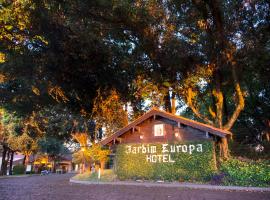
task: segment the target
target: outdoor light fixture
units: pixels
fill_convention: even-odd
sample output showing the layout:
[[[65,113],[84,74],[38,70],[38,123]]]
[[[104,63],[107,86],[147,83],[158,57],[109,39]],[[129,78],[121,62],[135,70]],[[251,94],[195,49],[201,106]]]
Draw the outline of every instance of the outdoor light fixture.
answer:
[[[175,134],[175,137],[179,137],[179,133],[177,131]]]
[[[140,135],[140,139],[143,139],[143,135]]]

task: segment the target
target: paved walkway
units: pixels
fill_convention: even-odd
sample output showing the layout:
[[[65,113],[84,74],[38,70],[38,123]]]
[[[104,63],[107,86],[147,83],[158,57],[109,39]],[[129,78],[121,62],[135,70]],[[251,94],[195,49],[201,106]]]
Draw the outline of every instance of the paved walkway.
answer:
[[[143,186],[134,185],[106,185],[98,184],[86,185],[70,183],[69,180],[74,174],[66,174],[62,175],[34,176],[27,177],[7,178],[0,178],[0,200],[172,200],[247,200],[270,200],[270,192],[261,192],[222,190],[196,189],[169,187]]]

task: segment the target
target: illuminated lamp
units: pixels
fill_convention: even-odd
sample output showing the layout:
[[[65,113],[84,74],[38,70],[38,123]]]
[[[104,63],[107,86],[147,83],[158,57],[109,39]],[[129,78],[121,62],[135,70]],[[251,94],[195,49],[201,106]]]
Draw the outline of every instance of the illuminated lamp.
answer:
[[[38,161],[34,161],[34,165],[39,165],[41,163]]]
[[[44,159],[42,159],[41,163],[44,164],[46,164],[46,160]]]
[[[179,137],[179,133],[177,132],[175,132],[175,137]]]
[[[140,135],[140,139],[143,139],[144,136],[142,135]]]

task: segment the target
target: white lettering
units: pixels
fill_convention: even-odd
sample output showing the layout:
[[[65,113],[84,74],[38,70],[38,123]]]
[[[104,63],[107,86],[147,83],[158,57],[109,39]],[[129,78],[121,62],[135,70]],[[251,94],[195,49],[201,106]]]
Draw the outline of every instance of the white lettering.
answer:
[[[186,144],[181,145],[177,145],[173,144],[172,145],[166,144],[162,144],[161,149],[157,150],[157,146],[153,145],[148,145],[143,144],[139,146],[126,145],[126,148],[125,153],[128,154],[140,154],[138,153],[146,154],[146,161],[148,162],[152,162],[154,163],[159,162],[168,163],[166,162],[172,163],[176,162],[171,158],[172,153],[187,153],[192,154],[194,151],[199,152],[203,152],[203,149],[202,144],[192,144],[184,145]],[[157,152],[159,152],[162,154],[157,154]]]
[[[147,162],[151,162],[151,157],[153,156],[149,155],[146,155],[146,160]]]
[[[157,161],[157,155],[152,155],[152,162],[156,163]]]
[[[147,152],[150,153],[150,149],[148,144],[147,147]]]
[[[127,145],[126,148],[127,146],[126,152],[127,154],[131,153],[131,146]]]
[[[169,152],[167,149],[168,144],[162,144],[162,153]]]
[[[168,154],[164,154],[163,157],[162,161],[164,162],[168,162]]]
[[[175,153],[175,145],[171,145],[170,147],[171,151],[169,152],[174,153]]]
[[[145,149],[144,145],[142,145],[142,153],[146,153],[146,147]]]
[[[197,152],[203,152],[202,145],[203,144],[197,144]]]
[[[156,153],[156,146],[151,146],[151,153]]]
[[[195,146],[193,145],[189,145],[189,154],[193,154],[191,153],[195,150]]]
[[[142,149],[142,147],[140,145],[138,148],[138,152],[136,153],[140,153],[140,149]]]
[[[132,149],[132,153],[135,154],[136,154],[136,147],[133,147]]]
[[[187,150],[187,145],[182,145],[182,152],[185,152],[186,154]]]
[[[169,163],[174,163],[175,161],[171,159],[171,155],[169,155]]]
[[[181,150],[181,146],[183,145],[178,145],[176,146],[177,150],[177,152],[178,154]]]

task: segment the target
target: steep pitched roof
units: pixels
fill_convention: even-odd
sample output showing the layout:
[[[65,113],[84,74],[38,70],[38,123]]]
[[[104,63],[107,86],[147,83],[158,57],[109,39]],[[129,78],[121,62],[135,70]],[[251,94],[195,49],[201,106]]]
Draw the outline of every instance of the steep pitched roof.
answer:
[[[151,117],[156,116],[160,116],[164,118],[166,118],[179,123],[185,125],[204,131],[220,137],[224,137],[227,135],[231,135],[233,134],[229,131],[223,130],[212,126],[189,119],[179,116],[163,111],[160,110],[156,108],[154,108],[149,111],[131,123],[119,130],[115,133],[109,137],[101,141],[101,145],[105,145],[109,143],[115,139],[128,131],[133,128],[134,128],[141,123]]]

